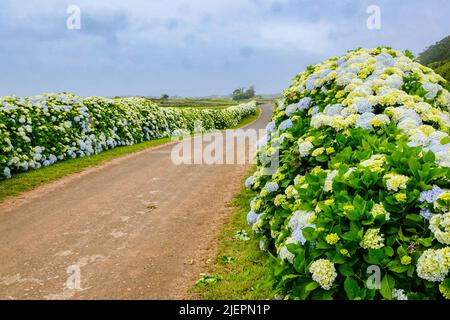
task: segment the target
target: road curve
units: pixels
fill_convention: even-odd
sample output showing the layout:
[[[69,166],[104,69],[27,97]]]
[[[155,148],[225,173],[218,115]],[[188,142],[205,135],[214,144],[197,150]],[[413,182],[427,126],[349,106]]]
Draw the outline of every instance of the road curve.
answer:
[[[213,254],[218,231],[229,216],[232,209],[228,204],[240,188],[242,178],[249,169],[249,164],[203,165],[175,165],[171,159],[172,150],[175,144],[168,144],[117,159],[79,174],[72,175],[0,204],[0,299],[176,299],[185,297],[187,287],[192,284]],[[264,128],[271,115],[271,106],[264,105],[259,119],[247,127],[254,129]]]

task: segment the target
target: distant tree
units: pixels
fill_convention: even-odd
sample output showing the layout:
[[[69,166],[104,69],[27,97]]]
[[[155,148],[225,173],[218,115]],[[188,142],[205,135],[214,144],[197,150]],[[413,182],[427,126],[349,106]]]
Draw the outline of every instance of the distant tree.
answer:
[[[169,95],[167,94],[162,94],[161,97],[162,100],[167,100],[169,97]]]
[[[236,101],[248,99],[255,97],[255,90],[254,86],[250,86],[248,89],[242,88],[235,89],[232,94],[232,99]]]
[[[250,86],[245,92],[245,94],[244,94],[246,98],[247,99],[255,97],[255,90],[254,86]]]
[[[238,100],[242,100],[243,98],[243,90],[245,89],[241,88],[237,88],[239,89],[235,89],[232,94],[232,99],[238,101]]]

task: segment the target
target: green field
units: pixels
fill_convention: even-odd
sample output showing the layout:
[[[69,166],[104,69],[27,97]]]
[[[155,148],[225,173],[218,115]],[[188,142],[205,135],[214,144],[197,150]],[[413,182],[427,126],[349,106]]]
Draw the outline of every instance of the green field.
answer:
[[[156,103],[161,107],[169,107],[192,108],[204,108],[211,109],[220,108],[224,108],[238,104],[239,103],[230,99],[205,99],[183,98],[170,98],[168,99],[149,99],[153,102]]]
[[[278,98],[274,96],[258,96],[249,100],[239,101],[235,101],[231,99],[227,98],[213,98],[215,99],[207,98],[204,99],[200,98],[173,98],[165,99],[157,98],[150,98],[148,99],[157,104],[161,107],[193,108],[210,109],[224,108],[246,102],[254,100],[259,104],[272,103],[275,98]]]

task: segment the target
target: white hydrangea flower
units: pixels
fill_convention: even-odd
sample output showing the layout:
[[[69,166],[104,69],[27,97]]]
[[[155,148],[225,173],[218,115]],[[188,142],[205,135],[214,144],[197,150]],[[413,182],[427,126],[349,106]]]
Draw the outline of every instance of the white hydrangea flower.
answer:
[[[333,284],[337,276],[337,272],[336,271],[333,263],[326,259],[320,259],[313,262],[310,267],[309,271],[312,275],[312,279],[318,283],[325,290],[329,290]]]

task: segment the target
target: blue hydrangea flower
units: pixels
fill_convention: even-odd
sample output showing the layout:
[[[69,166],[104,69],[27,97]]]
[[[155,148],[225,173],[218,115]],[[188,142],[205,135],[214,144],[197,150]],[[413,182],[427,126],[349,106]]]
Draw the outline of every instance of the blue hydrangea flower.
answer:
[[[279,125],[278,130],[283,131],[293,126],[293,122],[289,119],[285,120]]]
[[[267,191],[268,192],[273,192],[277,191],[279,187],[277,183],[275,182],[267,182],[264,187]]]
[[[254,176],[253,175],[249,177],[248,177],[245,182],[245,186],[247,187],[251,187],[253,184],[254,180]]]
[[[257,214],[252,210],[248,212],[247,217],[246,219],[249,226],[252,226],[257,222],[259,215]]]
[[[285,115],[289,117],[292,114],[298,110],[298,103],[294,103],[296,104],[292,104],[287,106],[285,111]]]
[[[275,123],[276,122],[273,121],[269,122],[266,126],[266,132],[268,133],[272,132],[275,127]]]
[[[298,102],[290,105],[286,107],[285,115],[289,116],[298,110],[303,111],[308,109],[311,101],[311,98],[307,97],[304,97]]]
[[[7,178],[11,178],[11,173],[9,167],[5,167],[3,172],[4,174]]]
[[[343,108],[344,107],[340,104],[332,104],[334,105],[330,105],[326,106],[323,112],[328,115],[331,116],[338,116],[340,115]]]
[[[371,120],[375,117],[375,114],[371,113],[363,113],[358,119],[356,122],[355,127],[357,128],[368,129],[372,129],[372,125],[370,124]]]
[[[433,214],[430,210],[429,208],[425,208],[420,211],[420,217],[421,215],[424,219],[429,220],[433,215]]]
[[[439,196],[441,194],[444,192],[439,186],[435,185],[430,190],[424,191],[420,193],[420,197],[419,200],[421,203],[425,202],[430,203],[434,203],[435,201]]]
[[[299,110],[303,111],[309,108],[310,104],[312,100],[310,97],[305,97],[301,99],[299,103]]]
[[[367,113],[371,113],[373,112],[373,108],[371,103],[366,99],[359,99],[356,103],[356,109],[358,113],[362,114]]]
[[[297,242],[302,243],[300,244],[304,245],[306,241],[306,239],[303,235],[303,228],[297,228],[299,229],[295,229],[292,234],[292,238]]]
[[[311,75],[306,81],[306,89],[309,93],[310,92],[315,89],[315,85],[316,77],[315,75]]]

